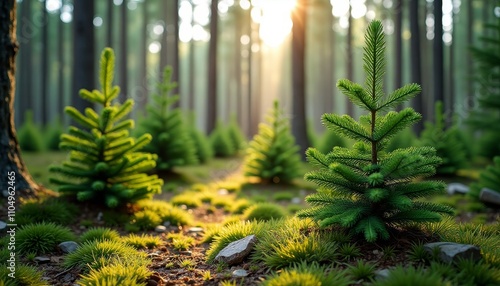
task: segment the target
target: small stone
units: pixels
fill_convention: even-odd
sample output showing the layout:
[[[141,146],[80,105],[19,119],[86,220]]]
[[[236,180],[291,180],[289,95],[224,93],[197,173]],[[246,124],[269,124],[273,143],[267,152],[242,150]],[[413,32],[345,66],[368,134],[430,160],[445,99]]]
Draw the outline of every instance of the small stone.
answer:
[[[37,256],[38,257],[34,257],[33,261],[39,263],[39,264],[46,263],[50,262],[50,258],[49,257]]]
[[[61,251],[68,254],[74,252],[79,246],[76,242],[72,241],[67,241],[60,243],[58,246]]]
[[[97,216],[97,221],[101,221],[103,217],[103,213],[101,212],[99,212]]]
[[[498,192],[494,190],[486,188],[483,188],[480,193],[479,195],[479,199],[483,202],[485,203],[497,205],[495,206],[500,207],[500,192]]]
[[[380,252],[377,250],[373,250],[373,254],[375,255],[379,255]]]
[[[476,246],[467,244],[461,244],[450,242],[436,242],[434,243],[428,243],[423,246],[425,250],[432,255],[435,248],[440,248],[439,257],[443,262],[448,263],[457,262],[458,259],[469,259],[477,261],[483,258],[480,252],[480,248]]]
[[[158,282],[152,279],[149,279],[148,282],[147,286],[154,286],[158,285]]]
[[[469,187],[466,185],[459,183],[451,183],[447,185],[447,192],[449,195],[458,194],[467,194],[469,191]]]
[[[0,221],[0,230],[3,229],[4,229],[8,226],[7,225],[4,221]]]
[[[390,274],[390,270],[388,269],[383,269],[375,271],[375,278],[376,280],[380,280],[388,278]]]
[[[191,256],[192,255],[192,251],[179,251],[179,255],[180,254]]]
[[[246,237],[236,241],[230,243],[223,249],[218,253],[214,260],[217,262],[224,262],[230,265],[235,265],[243,261],[250,253],[255,245],[256,239],[255,235],[250,235]]]
[[[293,199],[292,197],[291,203],[294,204],[300,204],[302,201],[303,200],[299,197],[294,197]]]
[[[171,226],[171,222],[169,221],[165,221],[164,223],[163,221],[163,226],[167,227]]]
[[[166,232],[167,229],[166,228],[164,225],[159,225],[155,227],[155,231],[159,233],[163,233]]]
[[[232,276],[235,277],[244,277],[248,276],[248,274],[246,270],[242,269],[237,269],[232,272]]]
[[[196,233],[203,232],[203,228],[199,227],[192,227],[188,229],[188,232],[191,233]]]
[[[227,189],[219,189],[218,192],[219,195],[228,195],[228,193],[229,193]]]

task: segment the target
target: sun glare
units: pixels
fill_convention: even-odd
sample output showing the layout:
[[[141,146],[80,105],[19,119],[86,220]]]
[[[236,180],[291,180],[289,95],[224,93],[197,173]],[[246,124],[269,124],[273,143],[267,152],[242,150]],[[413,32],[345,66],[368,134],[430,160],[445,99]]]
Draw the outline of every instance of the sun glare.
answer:
[[[291,31],[292,26],[291,13],[295,6],[295,1],[291,0],[272,0],[270,1],[258,1],[260,5],[255,7],[254,9],[260,9],[260,13],[252,11],[253,20],[260,23],[260,29],[259,31],[260,37],[265,44],[271,47],[276,47],[283,43]]]

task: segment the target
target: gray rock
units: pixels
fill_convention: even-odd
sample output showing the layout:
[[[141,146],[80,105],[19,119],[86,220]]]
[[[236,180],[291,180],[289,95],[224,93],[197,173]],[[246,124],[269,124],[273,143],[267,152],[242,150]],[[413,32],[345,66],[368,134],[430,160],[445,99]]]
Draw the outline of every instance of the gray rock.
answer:
[[[299,197],[295,197],[291,199],[291,203],[294,204],[300,204],[302,201],[303,200]]]
[[[171,226],[171,222],[169,221],[165,221],[164,223],[163,221],[163,226],[167,227]]]
[[[67,241],[60,243],[58,246],[61,251],[68,254],[74,252],[79,246],[76,242],[72,241]]]
[[[242,269],[237,269],[232,272],[232,276],[235,277],[244,277],[248,276],[248,274],[246,270]]]
[[[166,232],[167,228],[166,230],[166,226],[162,225],[159,225],[155,227],[155,231],[159,233],[163,233]]]
[[[38,257],[34,257],[33,261],[39,263],[39,264],[46,263],[50,262],[50,258],[49,257],[37,256]]]
[[[192,227],[188,229],[188,232],[191,233],[196,233],[203,232],[203,228],[199,227]]]
[[[479,247],[473,245],[453,243],[454,242],[436,242],[434,243],[428,243],[423,246],[425,250],[432,255],[435,248],[439,248],[439,257],[443,262],[448,263],[455,262],[459,259],[471,259],[476,262],[482,258]]]
[[[467,194],[469,191],[469,187],[463,184],[459,183],[451,183],[447,185],[447,193],[451,195],[456,194]]]
[[[0,230],[5,229],[7,225],[5,222],[0,220]]]
[[[103,217],[103,213],[101,212],[99,212],[97,216],[97,221],[101,221]]]
[[[486,203],[493,204],[500,207],[500,192],[486,188],[483,188],[480,193],[479,195],[479,199],[483,202]]]
[[[375,271],[375,279],[378,280],[386,279],[388,278],[390,274],[390,270],[386,268],[384,269],[382,269]]]
[[[223,249],[218,253],[214,260],[217,262],[224,262],[230,265],[234,265],[239,263],[243,261],[243,259],[247,257],[250,253],[255,245],[256,239],[255,235],[250,235],[242,239],[232,242]]]

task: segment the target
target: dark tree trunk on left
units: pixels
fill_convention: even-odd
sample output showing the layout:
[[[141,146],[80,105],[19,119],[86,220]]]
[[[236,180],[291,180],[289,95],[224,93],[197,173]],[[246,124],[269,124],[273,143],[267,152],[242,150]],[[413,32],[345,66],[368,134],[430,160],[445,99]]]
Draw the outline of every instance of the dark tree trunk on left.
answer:
[[[94,27],[93,23],[94,13],[94,0],[89,0],[85,1],[74,1],[73,38],[73,84],[71,98],[71,105],[83,112],[84,109],[91,106],[90,102],[83,99],[79,96],[79,90],[83,88],[91,90],[95,89],[95,78],[94,74],[95,70],[94,33]]]
[[[306,25],[307,5],[309,0],[299,0],[295,9],[292,13],[292,19],[293,23],[292,32],[292,98],[292,119],[291,123],[292,127],[292,132],[300,149],[300,153],[303,160],[305,160],[305,152],[309,145],[306,128],[305,86],[306,88],[305,65]]]
[[[9,174],[15,174],[15,197],[35,197],[40,187],[34,182],[23,161],[20,154],[20,149],[17,138],[14,123],[15,72],[15,58],[18,48],[16,36],[16,0],[4,0],[0,2],[0,103],[0,138],[0,178],[0,189],[3,191],[10,191],[9,186]]]

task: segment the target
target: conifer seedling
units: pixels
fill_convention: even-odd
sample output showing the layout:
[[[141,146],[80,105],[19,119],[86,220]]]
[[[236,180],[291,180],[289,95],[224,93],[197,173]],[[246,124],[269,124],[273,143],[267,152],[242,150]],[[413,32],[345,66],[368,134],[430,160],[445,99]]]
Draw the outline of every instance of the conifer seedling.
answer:
[[[380,21],[372,21],[367,28],[363,59],[366,77],[364,86],[344,79],[338,81],[337,86],[353,103],[368,112],[357,121],[348,115],[326,114],[322,116],[323,123],[328,129],[358,141],[350,148],[336,147],[326,155],[311,147],[306,153],[309,162],[320,168],[305,175],[305,179],[320,185],[316,193],[305,198],[313,207],[299,212],[299,217],[309,217],[318,222],[321,228],[333,226],[344,228],[354,235],[362,234],[367,242],[390,238],[390,228],[401,228],[410,224],[439,221],[443,214],[452,214],[452,209],[447,206],[417,201],[416,199],[443,192],[445,187],[444,183],[432,181],[415,181],[413,179],[433,175],[437,166],[442,160],[436,156],[434,147],[412,147],[386,152],[384,148],[389,139],[399,132],[420,120],[422,116],[411,108],[405,108],[398,112],[389,110],[419,94],[422,88],[417,84],[408,84],[387,95],[383,91],[383,79],[385,68],[385,42],[383,28]]]
[[[145,174],[156,166],[155,155],[138,151],[149,143],[152,138],[150,134],[145,134],[136,139],[129,135],[129,130],[134,127],[134,120],[125,118],[132,110],[134,101],[130,99],[121,104],[111,102],[119,95],[119,86],[112,86],[114,62],[114,54],[112,49],[106,48],[102,53],[101,58],[99,79],[102,90],[80,90],[80,96],[84,99],[103,107],[99,112],[91,108],[86,108],[83,114],[75,108],[70,106],[66,107],[65,112],[82,127],[70,126],[69,131],[61,136],[60,149],[70,151],[69,159],[61,165],[51,167],[50,171],[62,176],[50,179],[52,183],[59,185],[58,191],[64,194],[75,197],[80,201],[91,201],[111,207],[115,207],[150,197],[154,194],[160,192],[163,181],[156,176]]]
[[[186,125],[183,120],[181,110],[177,108],[170,107],[179,100],[179,96],[170,94],[172,90],[176,87],[177,83],[171,81],[172,73],[172,68],[167,66],[164,70],[163,78],[163,82],[158,84],[158,94],[152,95],[152,102],[147,108],[148,116],[140,121],[140,134],[150,133],[153,137],[152,142],[144,147],[143,151],[156,154],[158,156],[156,169],[160,171],[171,171],[174,167],[188,165],[197,163],[196,150]]]
[[[298,152],[299,148],[295,143],[295,139],[291,133],[288,120],[283,116],[279,106],[278,101],[274,101],[273,109],[266,119],[267,122],[259,125],[259,133],[254,136],[247,149],[244,166],[244,172],[246,176],[256,177],[260,178],[263,182],[284,183],[289,183],[299,176],[301,160]]]

